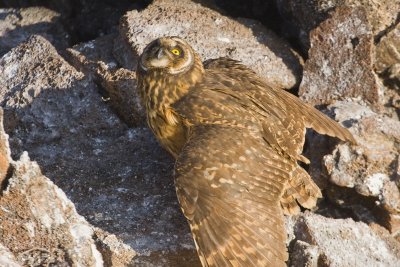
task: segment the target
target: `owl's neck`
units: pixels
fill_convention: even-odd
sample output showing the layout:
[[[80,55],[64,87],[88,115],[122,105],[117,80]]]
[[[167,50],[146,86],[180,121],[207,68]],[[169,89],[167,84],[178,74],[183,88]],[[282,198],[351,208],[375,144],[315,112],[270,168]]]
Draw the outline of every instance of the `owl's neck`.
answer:
[[[142,91],[142,96],[148,111],[161,111],[166,109],[186,95],[193,87],[203,79],[204,69],[200,59],[197,59],[190,70],[184,73],[176,75],[170,75],[165,73],[161,70],[153,70],[151,74],[146,76],[140,81],[143,92]]]

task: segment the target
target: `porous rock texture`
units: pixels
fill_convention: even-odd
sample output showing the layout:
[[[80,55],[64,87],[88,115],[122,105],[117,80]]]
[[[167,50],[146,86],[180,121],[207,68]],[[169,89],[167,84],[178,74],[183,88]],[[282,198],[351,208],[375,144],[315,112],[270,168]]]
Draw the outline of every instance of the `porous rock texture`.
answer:
[[[16,257],[17,261],[23,265],[28,266],[50,265],[103,266],[103,260],[92,239],[93,231],[84,218],[77,214],[74,205],[69,201],[64,192],[57,187],[47,178],[43,176],[38,165],[30,160],[26,152],[21,155],[20,160],[12,163],[13,172],[11,177],[7,180],[8,185],[2,193],[0,201],[0,230],[1,240]]]
[[[363,222],[355,222],[351,219],[337,219],[327,218],[310,212],[306,212],[298,218],[294,227],[294,231],[296,238],[293,242],[293,250],[290,256],[289,266],[330,266],[334,267],[351,266],[357,267],[372,266],[398,266],[400,263],[400,253],[399,246],[393,247],[397,242],[394,238],[387,234],[383,237],[375,232]]]
[[[360,213],[360,205],[367,209],[372,210],[370,214],[372,221],[377,221],[384,225],[394,234],[398,234],[400,230],[400,194],[399,189],[400,175],[399,171],[400,161],[400,123],[398,119],[394,119],[384,115],[375,113],[370,107],[359,102],[347,101],[339,101],[327,108],[334,114],[335,119],[347,125],[357,140],[357,146],[351,146],[347,144],[338,144],[332,153],[324,156],[323,163],[328,175],[330,182],[340,187],[354,188],[354,195],[346,197],[334,190],[329,194],[339,205],[351,207],[355,213]],[[357,195],[369,197],[372,201],[363,202],[355,200]],[[361,213],[359,219],[367,214]]]
[[[51,265],[66,266],[70,265],[79,266],[103,266],[103,257],[96,248],[94,240],[92,239],[93,231],[91,227],[82,216],[77,213],[73,204],[66,196],[64,192],[57,187],[46,177],[42,173],[37,163],[30,160],[27,152],[23,152],[19,161],[13,161],[10,156],[8,137],[5,133],[3,126],[3,112],[0,108],[0,131],[2,152],[0,151],[2,159],[7,159],[4,163],[9,169],[6,179],[2,183],[0,199],[0,239],[2,243],[0,247],[0,266],[36,266]]]
[[[344,6],[351,7],[361,7],[365,9],[368,20],[371,26],[372,33],[375,38],[379,38],[389,28],[397,23],[399,18],[398,13],[400,9],[400,0],[317,0],[274,0],[278,7],[284,19],[289,22],[292,27],[293,28],[297,29],[297,37],[306,51],[309,47],[309,40],[308,36],[309,32],[327,18],[329,12],[335,8]]]
[[[326,198],[333,206],[324,207],[325,203],[320,203],[319,213],[337,218],[351,217],[369,223],[378,223],[386,227],[393,236],[398,236],[400,228],[399,156],[400,126],[398,112],[399,90],[387,72],[399,63],[396,57],[396,28],[389,27],[385,36],[375,45],[373,34],[369,29],[371,25],[367,18],[364,7],[336,7],[325,21],[318,25],[310,34],[311,47],[309,51],[309,56],[304,65],[303,79],[300,86],[299,95],[304,101],[323,107],[329,104],[324,111],[352,132],[358,144],[337,143],[325,137],[310,132],[306,152],[311,161],[308,171],[325,193]],[[299,244],[298,248],[312,249]]]
[[[375,49],[375,69],[377,73],[384,77],[385,83],[389,88],[394,89],[387,93],[390,103],[397,108],[400,108],[400,21],[396,26],[391,29],[386,35],[381,38]]]
[[[329,104],[338,99],[346,99],[350,97],[359,97],[375,105],[380,99],[380,88],[375,74],[373,71],[373,57],[372,48],[373,40],[364,8],[339,7],[334,10],[329,18],[321,23],[317,28],[312,31],[310,35],[311,45],[309,52],[309,59],[305,62],[303,76],[299,91],[299,95],[301,99],[314,105]]]
[[[246,20],[234,20],[206,7],[188,0],[156,0],[142,12],[134,11],[128,12],[122,19],[120,29],[122,37],[130,45],[132,54],[139,55],[150,41],[162,36],[179,36],[187,40],[199,54],[202,60],[226,56],[240,61],[252,68],[271,83],[282,88],[291,88],[300,81],[301,65],[298,58],[287,43],[256,21]],[[131,66],[136,66],[136,62],[131,62]]]
[[[1,244],[0,245],[0,266],[15,267],[21,267],[21,266],[16,260],[14,256],[8,248]]]
[[[30,8],[12,9],[0,9],[0,57],[11,49],[27,39],[34,34],[38,34],[43,36],[59,49],[64,49],[69,46],[70,36],[65,30],[60,18],[60,14],[52,10],[42,7],[28,7]]]
[[[145,115],[145,110],[141,102],[136,86],[136,72],[120,67],[119,61],[115,58],[120,58],[118,54],[128,54],[120,50],[120,46],[114,44],[114,40],[120,41],[119,34],[110,34],[86,43],[79,44],[67,49],[67,57],[73,66],[85,73],[86,77],[96,83],[100,84],[103,89],[103,97],[120,118],[130,127],[146,126]]]

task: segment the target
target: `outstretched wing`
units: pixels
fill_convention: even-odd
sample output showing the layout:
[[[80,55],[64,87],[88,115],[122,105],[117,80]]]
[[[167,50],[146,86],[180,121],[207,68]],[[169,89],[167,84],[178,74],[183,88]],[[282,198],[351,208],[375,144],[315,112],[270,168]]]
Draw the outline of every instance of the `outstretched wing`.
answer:
[[[175,181],[178,198],[183,212],[189,222],[192,232],[203,266],[216,266],[220,267],[231,266],[286,266],[287,255],[285,242],[286,235],[280,201],[285,185],[296,168],[296,164],[292,161],[283,158],[272,149],[261,139],[254,138],[251,134],[240,128],[218,125],[203,125],[194,127],[187,143],[177,160],[175,169],[176,175]]]
[[[279,128],[284,127],[288,131],[282,132],[282,136],[275,136],[276,139],[293,140],[293,148],[286,147],[285,150],[301,153],[304,141],[303,127],[312,128],[319,133],[339,138],[344,141],[356,142],[350,132],[335,121],[331,119],[321,112],[310,105],[301,101],[299,98],[282,89],[269,86],[267,82],[256,75],[254,71],[243,65],[238,61],[233,60],[226,58],[217,58],[219,59],[208,60],[204,65],[213,72],[221,72],[231,79],[240,82],[228,88],[236,93],[245,94],[262,111],[267,111],[267,115],[271,118],[271,114],[277,118],[276,123],[280,125],[274,125],[271,127]],[[278,132],[271,128],[271,132]]]

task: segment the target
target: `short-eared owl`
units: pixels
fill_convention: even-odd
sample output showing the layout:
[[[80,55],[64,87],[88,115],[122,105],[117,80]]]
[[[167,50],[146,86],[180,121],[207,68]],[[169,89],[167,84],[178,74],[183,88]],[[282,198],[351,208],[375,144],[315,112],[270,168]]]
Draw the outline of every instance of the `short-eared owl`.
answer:
[[[345,141],[354,141],[352,135],[338,124],[311,106],[302,102],[296,97],[281,89],[272,87],[250,69],[234,60],[223,58],[208,61],[205,65],[187,42],[177,37],[163,37],[148,44],[140,58],[137,70],[138,84],[147,112],[148,124],[161,144],[176,158],[175,173],[176,192],[183,212],[189,223],[202,265],[223,267],[228,266],[284,266],[288,257],[285,243],[286,237],[283,214],[293,214],[299,211],[299,204],[306,208],[312,208],[322,193],[305,170],[299,166],[298,161],[309,163],[308,159],[301,155],[304,141],[306,128],[312,128],[319,133],[333,136]]]

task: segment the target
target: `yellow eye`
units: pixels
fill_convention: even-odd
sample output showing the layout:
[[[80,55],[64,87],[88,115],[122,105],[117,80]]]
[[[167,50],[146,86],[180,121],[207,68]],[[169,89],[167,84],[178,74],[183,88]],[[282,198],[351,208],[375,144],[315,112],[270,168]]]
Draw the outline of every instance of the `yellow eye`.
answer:
[[[180,51],[177,49],[172,49],[171,52],[175,55],[179,56],[180,55]]]

